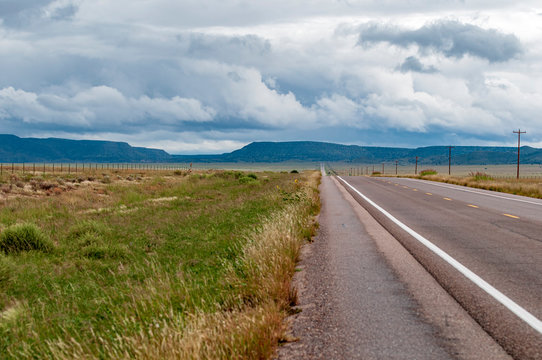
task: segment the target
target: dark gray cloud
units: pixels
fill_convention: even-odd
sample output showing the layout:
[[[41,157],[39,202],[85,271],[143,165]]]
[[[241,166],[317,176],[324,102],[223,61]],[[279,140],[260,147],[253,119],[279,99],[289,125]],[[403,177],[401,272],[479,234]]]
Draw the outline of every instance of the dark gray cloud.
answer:
[[[269,41],[260,37],[255,35],[233,36],[226,36],[195,33],[185,33],[177,35],[177,39],[182,47],[186,49],[186,55],[190,57],[206,59],[220,59],[225,62],[232,63],[246,63],[255,58],[261,58],[270,55],[271,51],[271,45]]]
[[[0,3],[0,18],[7,18],[15,16],[22,12],[35,9],[40,8],[54,1],[55,0],[2,0]]]
[[[412,56],[406,58],[402,64],[397,67],[397,71],[398,70],[404,73],[408,72],[431,73],[435,73],[439,71],[433,66],[426,66],[420,62],[419,58]]]
[[[360,142],[376,145],[393,143],[402,139],[403,144],[422,144],[424,140],[451,143],[442,133],[468,134],[470,138],[488,133],[494,137],[518,127],[527,128],[530,135],[542,133],[542,125],[533,120],[542,110],[540,99],[540,35],[532,31],[540,19],[536,12],[526,15],[500,8],[507,0],[474,0],[482,10],[462,11],[462,23],[441,20],[457,12],[462,0],[423,0],[378,2],[362,0],[343,1],[315,0],[263,0],[247,4],[234,0],[123,0],[107,1],[85,0],[0,0],[0,131],[19,135],[124,140],[136,145],[160,147],[172,152],[228,151],[254,140],[297,140],[301,137],[327,141]],[[376,22],[365,26],[359,44],[379,46],[353,47],[360,33],[359,23],[369,17]],[[487,30],[467,23],[478,24],[480,14],[487,14],[487,26],[505,30]],[[403,76],[408,72],[428,74],[423,76]],[[363,4],[374,4],[373,12]],[[517,55],[517,61],[503,62]],[[384,26],[384,20],[397,26]],[[490,9],[499,8],[494,17]],[[419,19],[434,19],[431,24]]]
[[[22,27],[45,20],[51,20],[55,21],[71,19],[77,12],[79,8],[78,4],[69,0],[60,1],[50,0],[0,0],[0,18],[3,24],[10,27]]]
[[[519,55],[523,52],[522,44],[516,36],[511,34],[505,34],[494,29],[484,29],[475,25],[462,23],[457,21],[442,20],[423,26],[416,30],[407,30],[393,26],[386,26],[378,24],[368,24],[363,26],[361,32],[358,43],[360,45],[369,45],[375,43],[384,42],[403,47],[407,47],[411,45],[418,45],[421,51],[435,50],[448,57],[459,58],[468,55],[486,59],[491,62],[503,62],[511,59]]]

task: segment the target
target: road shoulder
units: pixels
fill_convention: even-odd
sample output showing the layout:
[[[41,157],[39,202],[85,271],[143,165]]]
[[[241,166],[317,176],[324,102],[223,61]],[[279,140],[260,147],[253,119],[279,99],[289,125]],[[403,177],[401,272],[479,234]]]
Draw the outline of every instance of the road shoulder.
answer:
[[[298,314],[290,318],[292,336],[300,339],[296,342],[287,343],[278,350],[277,359],[307,358],[316,359],[332,358],[337,359],[394,359],[415,358],[419,359],[486,358],[505,359],[506,355],[480,328],[481,334],[474,330],[477,326],[466,314],[460,314],[463,310],[401,246],[384,230],[371,224],[366,218],[372,219],[331,177],[324,177],[321,188],[322,210],[320,217],[320,231],[314,242],[304,247],[295,282],[298,293]],[[459,328],[466,333],[465,337],[482,337],[482,345],[476,340],[476,352],[457,332]],[[407,278],[414,277],[418,282],[412,285],[399,274],[406,269],[391,265],[397,262],[407,269]],[[420,286],[427,295],[425,305],[412,295]],[[437,308],[438,315],[433,319],[434,314],[424,307]],[[372,238],[384,239],[384,246]]]

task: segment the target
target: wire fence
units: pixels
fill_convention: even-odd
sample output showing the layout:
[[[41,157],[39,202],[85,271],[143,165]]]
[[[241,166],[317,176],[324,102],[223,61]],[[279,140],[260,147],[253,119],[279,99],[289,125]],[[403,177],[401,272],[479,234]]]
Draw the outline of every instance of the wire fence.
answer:
[[[430,170],[435,171],[437,174],[448,175],[449,170],[451,176],[472,176],[478,173],[487,175],[494,179],[501,179],[503,180],[516,179],[517,165],[452,165],[449,169],[448,165],[425,165],[421,163],[409,165],[396,165],[395,163],[351,165],[342,163],[344,164],[326,164],[327,170],[331,169],[337,174],[343,176],[368,176],[373,175],[396,176],[410,176],[419,175],[424,171]],[[520,179],[542,180],[542,165],[538,164],[526,164],[520,166]]]
[[[46,173],[59,174],[63,173],[72,174],[89,172],[108,171],[116,171],[120,172],[129,171],[144,171],[187,170],[192,169],[192,164],[184,164],[142,163],[0,163],[0,175],[7,173],[21,173],[42,174]]]

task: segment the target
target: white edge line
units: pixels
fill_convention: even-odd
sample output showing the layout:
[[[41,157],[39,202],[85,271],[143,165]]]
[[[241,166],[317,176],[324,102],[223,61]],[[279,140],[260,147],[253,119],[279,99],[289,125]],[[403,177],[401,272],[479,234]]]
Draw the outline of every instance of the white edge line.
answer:
[[[439,187],[455,190],[473,193],[486,196],[498,198],[515,201],[532,204],[542,206],[542,203],[526,200],[502,196],[493,194],[489,194],[485,192],[466,189],[458,185],[455,186],[451,185],[446,186],[442,184],[438,184],[431,181],[414,179],[406,178],[402,178],[409,181],[418,181],[427,184]],[[488,189],[484,191],[489,191]],[[482,190],[484,189],[479,189]]]
[[[508,309],[539,333],[542,334],[542,322],[526,310],[488,283],[438,247],[422,236],[401,222],[381,207],[364,195],[351,185],[339,176],[336,176],[366,201],[382,213],[388,218],[441,258],[483,290]]]

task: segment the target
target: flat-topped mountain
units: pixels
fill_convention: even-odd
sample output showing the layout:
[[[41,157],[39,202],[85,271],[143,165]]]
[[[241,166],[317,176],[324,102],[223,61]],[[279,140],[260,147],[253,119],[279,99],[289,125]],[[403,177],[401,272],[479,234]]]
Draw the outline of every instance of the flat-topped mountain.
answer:
[[[368,164],[393,163],[397,160],[401,164],[414,164],[417,155],[424,165],[441,165],[448,164],[448,146],[435,146],[415,148],[374,147],[370,146],[345,145],[332,143],[305,141],[295,141],[293,142],[253,142],[238,150],[220,155],[203,155],[197,156],[179,155],[173,156],[179,161],[210,162],[273,162],[296,161],[312,161],[347,162]],[[457,165],[480,164],[513,164],[517,162],[517,147],[458,146],[457,146],[452,149],[452,163]],[[522,163],[537,164],[542,164],[542,150],[524,146],[521,150]]]
[[[214,155],[172,155],[162,150],[131,146],[124,142],[84,140],[71,140],[55,138],[40,139],[36,138],[22,138],[12,135],[0,135],[0,162],[98,162],[102,163],[167,162],[202,162],[206,163],[219,162],[270,162],[301,161],[320,162],[318,161],[359,163],[368,164],[393,163],[397,161],[401,164],[413,164],[417,155],[424,165],[440,165],[448,163],[448,146],[435,146],[415,148],[374,147],[307,141],[281,142],[254,142],[232,152]],[[517,160],[517,147],[457,146],[452,151],[452,163],[457,165],[478,164],[514,164]],[[522,164],[542,164],[542,149],[524,146],[521,150]]]
[[[124,142],[101,141],[89,140],[72,140],[56,138],[48,138],[44,139],[36,138],[22,138],[12,135],[6,135],[0,134],[0,162],[14,162],[18,163],[27,162],[104,162],[162,162],[171,160],[171,155],[162,150],[139,147],[133,147]]]

